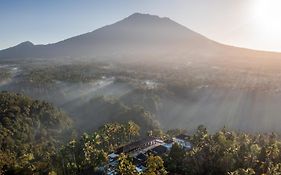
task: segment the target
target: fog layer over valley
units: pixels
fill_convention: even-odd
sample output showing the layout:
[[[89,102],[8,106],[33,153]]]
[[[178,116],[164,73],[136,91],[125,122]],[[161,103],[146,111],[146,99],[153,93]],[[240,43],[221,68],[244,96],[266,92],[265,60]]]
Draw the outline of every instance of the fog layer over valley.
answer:
[[[50,61],[45,63],[37,62],[30,64],[22,63],[18,64],[14,62],[1,64],[1,74],[7,74],[6,78],[2,77],[0,90],[18,92],[28,95],[36,99],[45,100],[63,109],[73,118],[75,125],[83,131],[95,129],[106,122],[115,121],[137,120],[145,116],[146,122],[151,123],[151,127],[156,126],[164,129],[181,128],[192,130],[201,124],[206,125],[211,131],[215,131],[225,126],[229,128],[252,132],[263,131],[280,131],[279,126],[281,109],[279,106],[281,97],[279,76],[271,70],[249,69],[240,69],[225,67],[218,65],[210,66],[203,63],[196,63],[192,60],[183,65],[173,64],[166,65],[144,64],[126,64],[120,63],[116,64],[96,62],[69,62],[63,63]]]

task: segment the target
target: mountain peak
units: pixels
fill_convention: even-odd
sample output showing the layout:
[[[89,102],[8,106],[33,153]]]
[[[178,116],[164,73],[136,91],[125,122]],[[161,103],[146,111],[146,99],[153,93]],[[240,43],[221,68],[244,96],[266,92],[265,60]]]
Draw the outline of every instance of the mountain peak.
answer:
[[[128,17],[130,18],[131,16],[131,18],[140,17],[156,17],[161,18],[159,16],[155,15],[148,14],[136,12],[137,13],[134,13]]]
[[[140,13],[136,12],[138,13],[135,13],[131,15],[124,19],[127,20],[133,21],[140,20],[154,20],[169,19],[165,17],[165,18],[160,17],[156,15],[155,15]]]
[[[23,42],[17,45],[17,46],[28,47],[34,46],[34,44],[33,43],[29,41],[24,41],[26,42]]]

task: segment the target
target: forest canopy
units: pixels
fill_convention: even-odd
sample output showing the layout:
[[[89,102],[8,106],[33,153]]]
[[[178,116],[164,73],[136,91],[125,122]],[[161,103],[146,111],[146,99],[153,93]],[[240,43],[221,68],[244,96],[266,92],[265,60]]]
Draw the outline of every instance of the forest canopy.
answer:
[[[38,168],[43,169],[47,168],[52,155],[61,144],[68,139],[67,138],[72,132],[72,122],[66,114],[48,103],[34,100],[24,95],[6,92],[2,92],[0,95],[0,143],[1,147],[0,154],[0,168],[11,168],[11,167],[36,169]],[[32,168],[27,162],[28,159],[33,162]]]
[[[118,116],[127,115],[119,121],[107,123],[96,129],[80,135],[76,132],[71,120],[65,113],[46,102],[42,101],[34,100],[24,95],[6,92],[1,92],[0,97],[0,143],[1,147],[0,154],[0,174],[60,174],[64,175],[89,174],[93,174],[105,171],[109,160],[108,155],[120,147],[147,136],[152,136],[164,140],[169,140],[178,134],[185,133],[185,130],[179,129],[164,131],[157,127],[148,127],[142,124],[143,119],[132,121],[136,118],[129,118],[129,114],[136,114],[129,112],[122,113]],[[118,160],[117,171],[121,174],[189,174],[212,174],[216,175],[221,174],[235,175],[242,174],[271,174],[273,175],[281,173],[281,158],[280,154],[281,148],[281,136],[275,133],[260,133],[252,134],[244,132],[230,131],[225,128],[213,134],[209,133],[205,127],[201,125],[194,133],[188,134],[187,138],[192,145],[192,148],[187,150],[182,148],[178,144],[174,144],[169,152],[160,156],[154,155],[150,155],[146,162],[147,169],[142,173],[138,173],[130,155],[125,154],[121,154]],[[116,102],[111,101],[113,105]]]

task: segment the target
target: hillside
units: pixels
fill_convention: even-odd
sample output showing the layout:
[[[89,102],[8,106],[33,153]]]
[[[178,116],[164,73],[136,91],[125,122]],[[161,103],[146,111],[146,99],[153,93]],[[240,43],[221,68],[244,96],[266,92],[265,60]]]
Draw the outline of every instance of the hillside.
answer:
[[[0,154],[0,174],[3,169],[15,168],[15,173],[21,173],[16,171],[16,169],[27,168],[27,162],[32,162],[35,170],[36,168],[45,169],[50,168],[48,163],[58,146],[68,140],[72,131],[71,127],[72,123],[70,119],[62,112],[47,102],[41,102],[19,94],[4,92],[0,92],[0,143],[1,147]]]

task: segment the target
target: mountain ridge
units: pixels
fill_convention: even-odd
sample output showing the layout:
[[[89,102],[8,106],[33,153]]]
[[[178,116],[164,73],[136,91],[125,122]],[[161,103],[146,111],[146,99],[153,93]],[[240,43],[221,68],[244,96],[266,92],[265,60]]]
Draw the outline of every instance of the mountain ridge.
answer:
[[[29,41],[24,42],[17,45],[0,51],[0,58],[53,58],[62,57],[85,58],[107,57],[113,59],[113,57],[159,57],[165,55],[173,55],[176,57],[181,56],[212,57],[240,56],[238,55],[251,57],[257,54],[257,57],[280,57],[281,54],[276,52],[261,51],[230,46],[216,42],[166,17],[160,17],[155,15],[135,13],[117,22],[97,29],[93,31],[72,37],[55,43],[43,45],[35,45]]]

